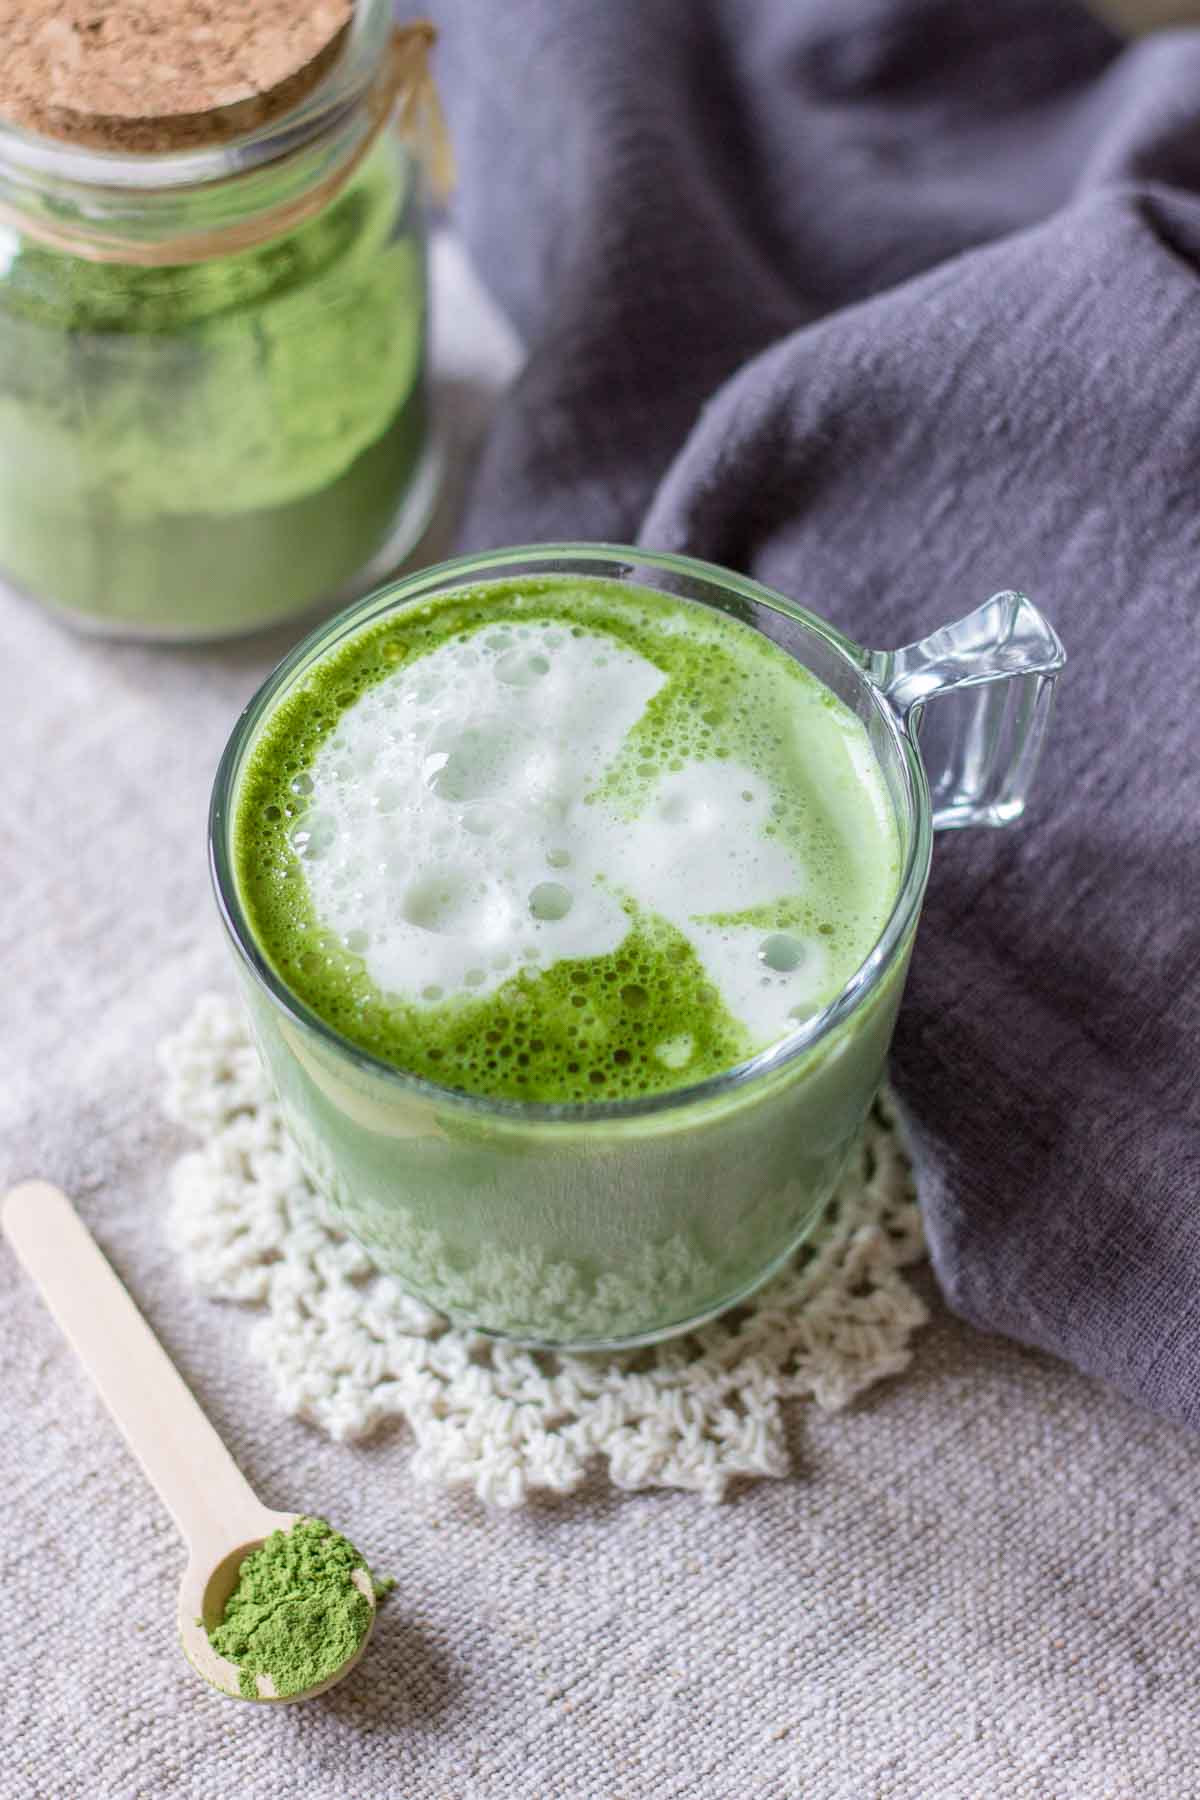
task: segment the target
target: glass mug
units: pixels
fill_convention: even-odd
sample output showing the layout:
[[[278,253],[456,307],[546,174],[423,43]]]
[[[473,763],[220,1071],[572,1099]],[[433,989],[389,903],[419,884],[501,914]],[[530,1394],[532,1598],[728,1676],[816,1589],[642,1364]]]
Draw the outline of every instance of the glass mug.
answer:
[[[1000,592],[969,616],[904,649],[872,653],[782,595],[749,579],[694,559],[608,545],[566,544],[513,549],[460,559],[411,575],[358,603],[310,635],[273,672],[237,723],[218,770],[211,809],[210,854],[216,897],[236,958],[256,1035],[304,1166],[333,1215],[401,1285],[462,1324],[524,1343],[577,1350],[630,1346],[694,1327],[750,1294],[791,1258],[829,1200],[881,1079],[924,894],[935,828],[1007,824],[1020,816],[1045,732],[1055,678],[1066,659],[1055,632],[1024,595]],[[263,722],[317,661],[347,637],[406,605],[468,583],[551,573],[633,582],[731,614],[774,640],[829,687],[865,725],[891,795],[901,844],[901,880],[891,914],[874,948],[835,1000],[785,1038],[718,1076],[669,1092],[611,1102],[548,1104],[467,1095],[406,1074],[350,1044],[288,991],[253,938],[235,881],[232,844],[240,781]]]

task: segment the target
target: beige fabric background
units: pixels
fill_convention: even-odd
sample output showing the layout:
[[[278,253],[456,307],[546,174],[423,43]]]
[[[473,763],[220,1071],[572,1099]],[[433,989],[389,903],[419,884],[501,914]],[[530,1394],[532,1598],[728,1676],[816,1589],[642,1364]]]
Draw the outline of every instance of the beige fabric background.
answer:
[[[1200,1609],[1195,1526],[1200,1444],[1044,1359],[971,1334],[941,1314],[919,1341],[914,1369],[841,1418],[795,1410],[796,1478],[747,1489],[715,1511],[682,1494],[623,1496],[598,1483],[584,1496],[503,1516],[412,1482],[403,1432],[351,1450],[278,1416],[246,1348],[246,1319],[191,1296],[172,1267],[163,1234],[165,1173],[180,1144],[157,1112],[154,1046],[224,969],[203,866],[203,824],[211,773],[234,716],[287,641],[174,653],[77,640],[25,603],[0,595],[0,720],[6,775],[0,857],[0,1181],[41,1173],[67,1186],[267,1504],[326,1512],[397,1585],[364,1665],[342,1689],[298,1709],[257,1710],[210,1695],[182,1662],[171,1624],[182,1549],[50,1321],[0,1248],[0,1377],[6,1504],[0,1511],[0,1797],[8,1800],[710,1800],[1183,1800],[1200,1793]],[[463,451],[513,353],[448,250],[441,260],[441,389]]]

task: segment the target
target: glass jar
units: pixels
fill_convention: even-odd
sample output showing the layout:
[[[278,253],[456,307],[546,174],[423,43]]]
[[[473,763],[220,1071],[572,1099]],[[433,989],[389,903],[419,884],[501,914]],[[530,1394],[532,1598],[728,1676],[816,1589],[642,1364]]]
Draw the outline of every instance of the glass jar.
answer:
[[[248,632],[364,589],[397,563],[425,526],[436,486],[426,391],[427,309],[422,157],[406,124],[428,92],[424,55],[433,34],[426,26],[393,33],[389,0],[362,0],[335,66],[304,99],[257,129],[198,149],[143,153],[83,147],[0,124],[0,578],[90,631],[147,638],[201,640]]]

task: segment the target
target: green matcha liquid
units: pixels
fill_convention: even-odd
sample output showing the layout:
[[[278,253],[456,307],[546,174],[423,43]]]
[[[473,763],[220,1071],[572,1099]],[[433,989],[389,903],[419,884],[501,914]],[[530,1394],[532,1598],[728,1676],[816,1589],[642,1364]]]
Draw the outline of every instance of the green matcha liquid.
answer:
[[[525,576],[460,587],[381,612],[306,661],[258,722],[241,756],[229,806],[228,859],[248,942],[299,1009],[288,1018],[256,979],[246,985],[260,1042],[309,1173],[379,1261],[442,1310],[490,1329],[546,1343],[613,1343],[682,1325],[744,1293],[794,1248],[830,1190],[879,1079],[907,957],[907,944],[849,1020],[799,1057],[764,1064],[746,1081],[733,1072],[793,1035],[841,993],[876,945],[899,892],[901,844],[888,786],[863,723],[826,685],[766,636],[720,610],[626,582],[571,576]]]
[[[325,208],[292,230],[246,250],[184,265],[150,266],[88,260],[1,227],[8,241],[0,276],[0,576],[94,630],[199,640],[247,631],[282,619],[346,588],[368,566],[413,540],[427,506],[424,240],[415,163],[386,131],[363,164]]]
[[[319,1015],[363,1049],[409,1073],[486,1096],[555,1102],[632,1098],[696,1083],[733,1067],[833,999],[871,951],[898,887],[896,836],[884,785],[862,726],[811,674],[767,639],[729,618],[642,589],[548,579],[467,590],[403,612],[322,661],[273,717],[257,746],[239,798],[237,868],[255,933],[285,981]]]

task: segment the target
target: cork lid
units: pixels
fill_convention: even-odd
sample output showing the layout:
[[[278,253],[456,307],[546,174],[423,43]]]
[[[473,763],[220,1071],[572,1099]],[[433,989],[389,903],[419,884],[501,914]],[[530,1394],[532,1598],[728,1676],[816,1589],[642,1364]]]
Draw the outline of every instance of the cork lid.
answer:
[[[352,0],[75,0],[0,0],[0,116],[27,130],[106,150],[158,152],[199,147],[245,133],[289,109],[314,87],[338,56],[353,16]]]

